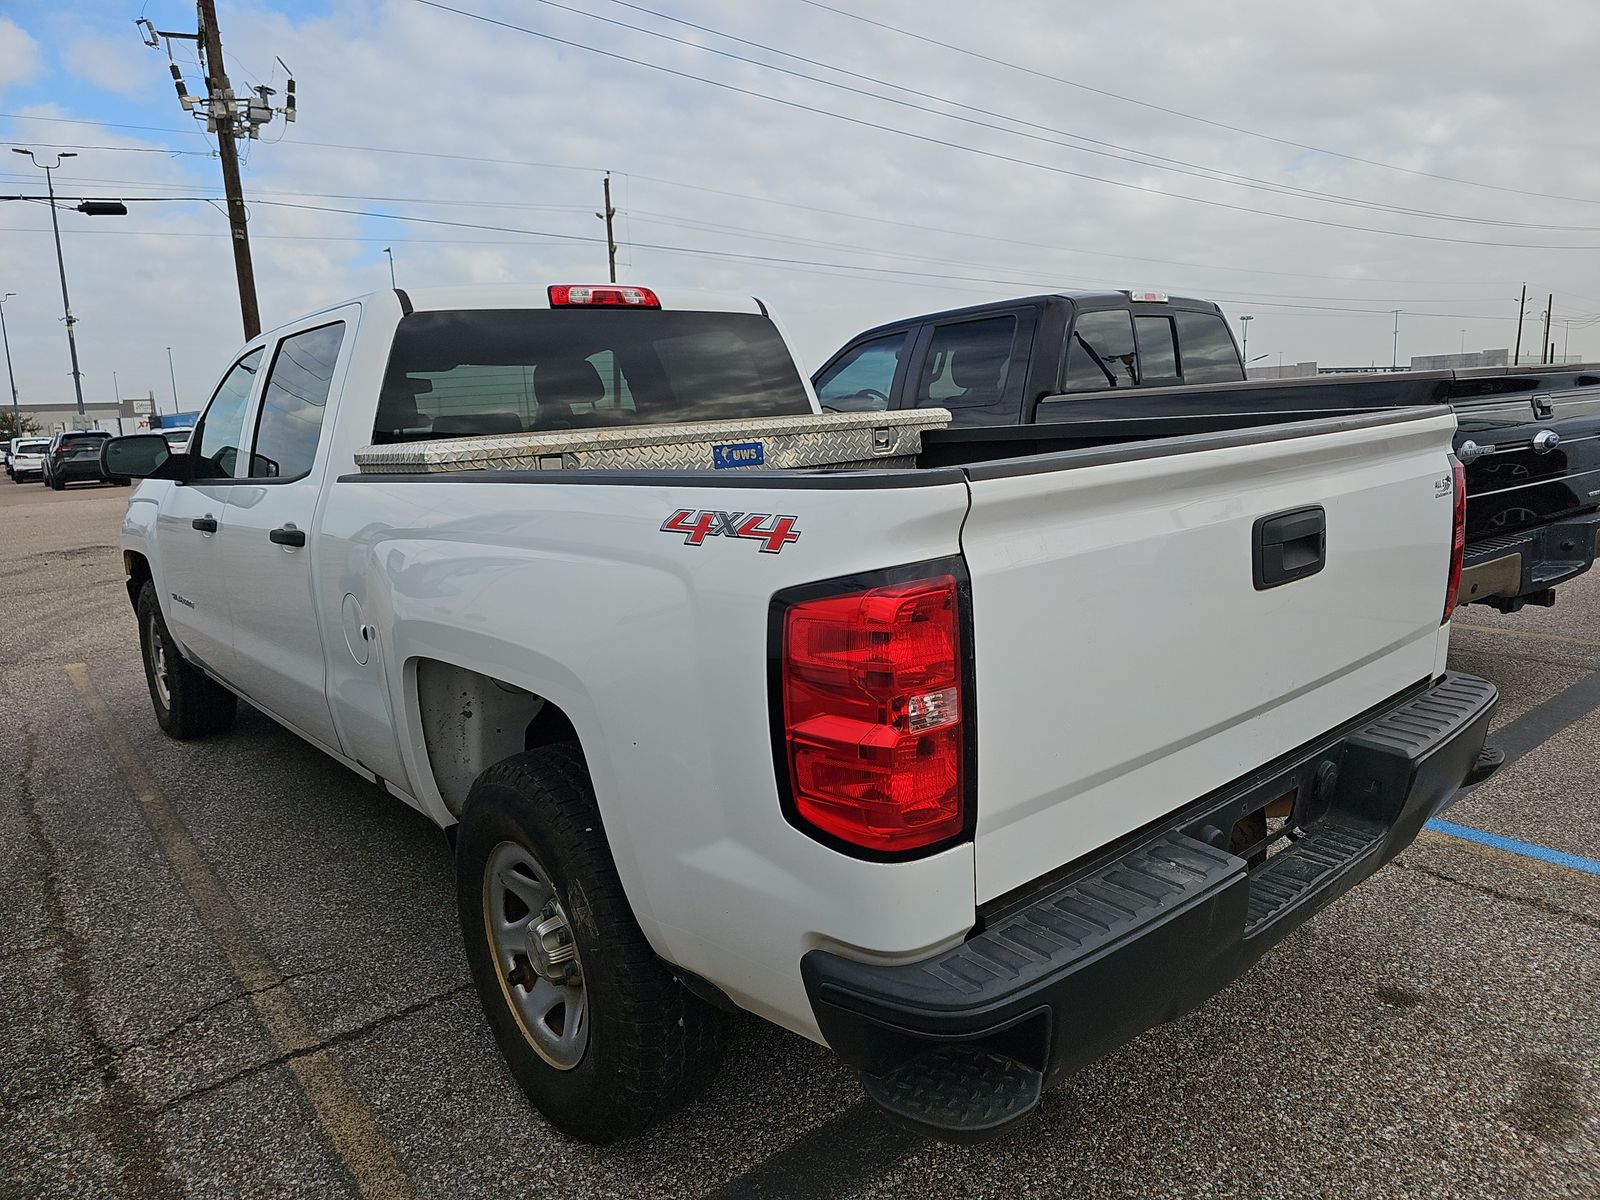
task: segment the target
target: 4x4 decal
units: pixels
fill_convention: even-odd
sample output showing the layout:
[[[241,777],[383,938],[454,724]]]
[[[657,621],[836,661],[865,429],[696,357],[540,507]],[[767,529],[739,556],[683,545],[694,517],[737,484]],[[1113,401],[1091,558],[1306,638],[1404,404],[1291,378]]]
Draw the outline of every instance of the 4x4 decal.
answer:
[[[790,515],[680,509],[673,513],[661,526],[662,532],[684,533],[684,545],[701,546],[707,537],[722,536],[760,541],[760,553],[780,553],[785,545],[799,540],[800,532],[796,527],[797,517]]]

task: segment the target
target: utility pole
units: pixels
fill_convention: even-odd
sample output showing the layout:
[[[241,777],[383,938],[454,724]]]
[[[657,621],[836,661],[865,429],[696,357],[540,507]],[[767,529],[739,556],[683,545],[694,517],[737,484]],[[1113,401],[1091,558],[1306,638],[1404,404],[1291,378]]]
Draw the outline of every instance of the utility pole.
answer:
[[[175,371],[173,366],[172,349],[169,345],[166,349],[169,362],[169,378],[171,382],[174,408],[174,416],[180,411],[180,405],[176,388],[175,375]]]
[[[55,163],[47,167],[40,163],[32,150],[18,147],[13,151],[28,155],[34,164],[46,173],[49,205],[56,250],[63,302],[64,315],[69,345],[69,351],[76,396],[77,413],[81,417],[85,412],[78,357],[76,348],[74,327],[76,322],[71,312],[64,266],[53,187],[53,170],[59,168],[63,159],[77,156],[72,151],[57,152]]]
[[[393,257],[392,248],[385,247],[384,252],[388,257],[389,271],[391,278],[391,288],[397,290]]]
[[[255,338],[261,329],[253,268],[235,138],[235,98],[227,77],[214,0],[198,0],[199,34],[207,76],[207,89],[211,104],[211,118],[217,137],[245,336],[247,340]]]
[[[193,34],[158,30],[148,19],[136,20],[145,44],[155,49],[167,40],[172,78],[183,110],[205,118],[207,131],[216,134],[222,171],[244,330],[248,340],[259,334],[261,326],[248,232],[248,214],[244,203],[239,168],[237,138],[259,139],[260,128],[281,113],[287,123],[297,120],[294,78],[286,79],[284,107],[276,108],[270,103],[275,90],[264,85],[254,87],[255,97],[236,97],[227,75],[214,0],[197,0],[198,31]],[[174,39],[196,42],[206,74],[205,96],[190,96],[169,44]],[[288,68],[279,58],[278,62],[288,74]]]
[[[1397,370],[1398,326],[1398,317],[1402,310],[1397,309],[1392,311],[1394,319],[1393,334],[1392,357],[1391,370]]]
[[[1544,334],[1542,340],[1542,352],[1541,363],[1547,363],[1553,362],[1553,344],[1550,340],[1550,330],[1553,307],[1553,292],[1547,296],[1547,307],[1544,314]]]
[[[1520,365],[1520,348],[1522,337],[1523,324],[1527,299],[1526,284],[1522,286],[1519,308],[1519,313],[1513,365]]]
[[[4,303],[14,297],[16,293],[7,293],[0,297],[0,342],[3,342],[7,365],[8,375],[13,398],[13,436],[21,436],[19,399],[14,376],[4,318]]]
[[[1241,359],[1248,362],[1248,340],[1249,322],[1254,319],[1254,315],[1241,315],[1240,320],[1242,332],[1242,340]]]
[[[1563,361],[1570,361],[1570,319],[1564,319],[1564,327],[1565,335],[1564,339],[1563,356]]]
[[[616,211],[611,202],[611,190],[610,173],[606,172],[604,179],[604,212],[595,214],[605,220],[608,250],[609,281],[613,283],[617,282],[616,265],[616,244],[614,236],[614,219]]]

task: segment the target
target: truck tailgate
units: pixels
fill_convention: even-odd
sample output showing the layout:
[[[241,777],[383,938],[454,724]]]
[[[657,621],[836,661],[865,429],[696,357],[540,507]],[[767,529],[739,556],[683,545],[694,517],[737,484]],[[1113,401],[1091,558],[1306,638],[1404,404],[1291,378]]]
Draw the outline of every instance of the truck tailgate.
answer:
[[[1455,418],[1445,409],[1415,409],[976,466],[970,470],[971,511],[961,537],[972,580],[978,757],[976,876],[978,901],[986,902],[1129,833],[1316,737],[1434,673],[1442,663],[1446,632],[1440,625],[1448,574],[1453,510],[1449,451]],[[1259,590],[1252,534],[1258,519],[1318,506],[1325,512],[1326,560],[1317,573]]]

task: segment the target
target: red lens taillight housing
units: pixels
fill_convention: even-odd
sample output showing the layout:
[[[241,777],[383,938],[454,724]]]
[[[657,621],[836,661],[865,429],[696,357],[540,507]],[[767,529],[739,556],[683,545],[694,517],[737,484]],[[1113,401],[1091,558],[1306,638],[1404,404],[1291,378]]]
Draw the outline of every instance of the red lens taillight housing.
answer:
[[[792,818],[805,830],[877,854],[896,855],[948,842],[967,830],[967,745],[960,589],[953,574],[794,601],[781,613],[781,770],[786,772]]]
[[[1452,546],[1446,596],[1441,624],[1449,622],[1456,607],[1462,572],[1466,537],[1466,478],[1464,465],[1452,455],[1453,479],[1453,523]]]

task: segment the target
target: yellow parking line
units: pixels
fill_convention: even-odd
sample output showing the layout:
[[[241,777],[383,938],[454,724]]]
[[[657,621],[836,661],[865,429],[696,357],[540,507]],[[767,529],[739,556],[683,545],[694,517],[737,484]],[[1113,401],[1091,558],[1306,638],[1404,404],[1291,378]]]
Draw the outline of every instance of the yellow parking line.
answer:
[[[1551,633],[1540,631],[1470,624],[1454,621],[1453,628],[1475,632],[1487,633],[1596,648],[1600,648],[1600,639],[1591,639]]]
[[[218,877],[205,861],[176,811],[167,801],[80,662],[64,667],[104,738],[122,778],[132,792],[206,928],[224,956],[276,1048],[295,1077],[334,1148],[363,1196],[404,1198],[418,1195],[369,1109],[327,1050],[319,1048],[320,1039],[268,956],[254,940],[244,920]]]

